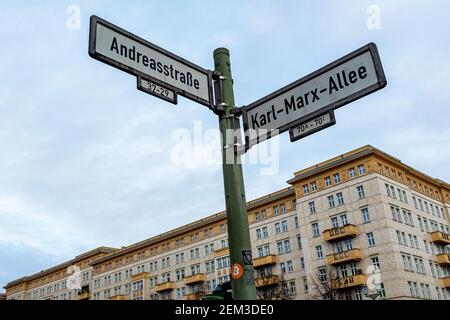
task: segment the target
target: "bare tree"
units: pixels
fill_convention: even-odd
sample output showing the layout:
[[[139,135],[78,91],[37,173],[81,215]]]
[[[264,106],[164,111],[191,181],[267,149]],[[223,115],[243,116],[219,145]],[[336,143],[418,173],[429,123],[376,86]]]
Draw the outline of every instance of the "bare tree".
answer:
[[[342,300],[343,296],[341,290],[338,289],[338,280],[339,278],[337,274],[332,272],[331,268],[326,268],[324,274],[317,271],[311,279],[313,284],[313,285],[310,291],[310,298],[314,300]]]
[[[280,276],[278,282],[273,282],[273,278],[272,274],[262,273],[257,277],[261,280],[258,281],[261,283],[260,289],[257,289],[257,296],[259,300],[291,300],[294,298],[295,294],[289,292],[287,288],[287,283],[284,278],[284,275]]]

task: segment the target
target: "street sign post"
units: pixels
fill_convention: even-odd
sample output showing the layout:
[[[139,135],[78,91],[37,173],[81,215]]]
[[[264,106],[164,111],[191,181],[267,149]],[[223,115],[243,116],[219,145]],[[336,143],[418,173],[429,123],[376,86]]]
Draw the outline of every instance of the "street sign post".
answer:
[[[311,118],[336,109],[382,88],[386,86],[386,79],[375,43],[371,43],[359,49],[308,75],[278,90],[247,106],[242,107],[244,130],[252,132],[246,136],[246,151],[252,146],[279,133],[285,132],[296,125],[305,121],[305,117]]]
[[[247,208],[241,158],[242,150],[241,133],[239,117],[242,113],[246,137],[245,151],[255,144],[276,134],[289,130],[291,141],[296,141],[336,123],[333,110],[351,102],[386,86],[386,81],[376,46],[371,43],[299,80],[247,106],[236,108],[235,104],[229,51],[225,48],[218,48],[214,52],[215,71],[206,70],[116,26],[96,16],[92,16],[90,22],[89,53],[91,57],[137,77],[137,89],[174,104],[178,102],[178,94],[208,107],[218,116],[221,135],[224,185],[231,266],[231,283],[234,300],[256,300],[256,293]],[[249,135],[249,130],[257,133]]]
[[[294,142],[312,134],[336,124],[336,120],[334,114],[334,113],[331,109],[330,111],[322,115],[314,117],[310,120],[305,120],[305,122],[299,124],[289,129],[290,137],[290,142]]]
[[[92,16],[90,22],[89,55],[93,58],[103,62],[128,73],[145,79],[206,106],[212,108],[213,104],[212,83],[212,72],[202,68],[139,37],[112,24],[96,16]]]

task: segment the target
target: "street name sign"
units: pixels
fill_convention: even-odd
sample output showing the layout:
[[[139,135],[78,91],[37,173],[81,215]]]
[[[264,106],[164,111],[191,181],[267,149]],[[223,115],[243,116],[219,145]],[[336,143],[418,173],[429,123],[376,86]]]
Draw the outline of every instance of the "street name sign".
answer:
[[[385,87],[386,80],[376,45],[371,43],[359,49],[304,77],[266,96],[247,106],[241,108],[243,116],[244,130],[252,133],[246,133],[246,151],[252,146],[275,135],[286,131],[298,124],[305,122],[305,116],[309,119],[315,116],[323,115],[330,110],[334,110],[367,95]]]
[[[213,109],[212,78],[212,72],[190,62],[106,21],[96,16],[92,16],[90,21],[89,54],[92,58],[96,59],[135,76],[143,78],[155,84],[172,91],[171,96],[176,93]],[[176,101],[176,96],[171,99]]]
[[[330,111],[322,115],[314,117],[310,120],[306,120],[306,121],[295,126],[289,129],[290,137],[290,142],[294,142],[312,134],[336,124],[334,113],[331,109]]]
[[[145,79],[139,76],[137,79],[138,79],[137,84],[137,89],[144,92],[152,95],[172,103],[176,105],[177,103],[177,93],[173,90],[164,87],[150,80]]]

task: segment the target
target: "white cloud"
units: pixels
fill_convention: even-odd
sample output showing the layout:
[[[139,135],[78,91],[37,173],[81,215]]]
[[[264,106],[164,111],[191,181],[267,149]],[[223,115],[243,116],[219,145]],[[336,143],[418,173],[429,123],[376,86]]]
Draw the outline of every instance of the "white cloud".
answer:
[[[74,225],[73,221],[67,220],[64,212],[52,212],[44,207],[29,203],[22,195],[6,195],[2,194],[0,197],[0,243],[33,248],[46,254],[57,255],[64,255],[69,250],[76,250],[90,244],[82,230],[78,225]]]

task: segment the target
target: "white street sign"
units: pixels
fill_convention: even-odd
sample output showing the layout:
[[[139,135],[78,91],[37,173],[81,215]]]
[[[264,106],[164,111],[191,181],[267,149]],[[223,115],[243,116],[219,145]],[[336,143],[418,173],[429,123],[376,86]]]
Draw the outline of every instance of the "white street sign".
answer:
[[[386,80],[375,43],[371,43],[363,47],[295,82],[247,106],[242,107],[244,126],[245,131],[251,130],[251,134],[247,134],[246,150],[256,143],[269,138],[275,134],[284,132],[295,125],[313,117],[321,115],[331,110],[336,109],[386,86]]]
[[[293,142],[303,138],[311,134],[312,134],[336,124],[335,116],[333,111],[330,111],[322,115],[318,116],[299,124],[294,127],[289,129],[290,137],[291,142]]]
[[[138,90],[140,90],[147,93],[172,103],[176,105],[177,103],[177,96],[176,92],[170,89],[164,87],[150,80],[147,80],[141,77],[138,77],[138,81],[137,86]]]
[[[213,103],[212,94],[212,72],[202,68],[155,45],[108,22],[95,16],[91,16],[90,32],[89,53],[91,57],[134,75],[142,77],[195,101],[212,108]]]

